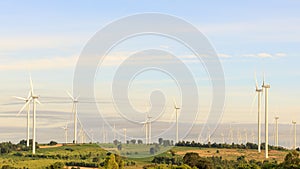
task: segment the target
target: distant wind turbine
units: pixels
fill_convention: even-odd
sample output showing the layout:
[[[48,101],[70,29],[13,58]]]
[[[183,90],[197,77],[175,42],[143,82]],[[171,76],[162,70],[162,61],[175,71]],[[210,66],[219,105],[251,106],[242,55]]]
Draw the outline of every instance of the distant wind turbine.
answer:
[[[294,134],[294,140],[293,149],[296,149],[296,121],[292,121]]]
[[[225,143],[224,133],[222,131],[221,135],[222,139],[222,143]]]
[[[127,137],[126,139],[127,129],[125,128],[123,129],[124,133],[124,144],[126,144],[126,141]]]
[[[278,121],[279,117],[277,115],[275,118],[275,126],[276,124],[275,129],[275,146],[278,147]]]
[[[74,144],[78,143],[77,142],[77,108],[79,96],[76,97],[76,98],[73,96],[67,91],[67,93],[72,100],[73,104],[72,108],[72,112],[74,115]]]
[[[145,130],[145,144],[151,144],[152,137],[151,139],[152,132],[151,119],[152,118],[149,113],[150,113],[149,110],[149,106],[145,106],[147,107],[146,117],[144,122],[143,123],[142,121],[143,127]]]
[[[259,89],[257,79],[255,74],[256,91],[258,99],[258,134],[257,132],[258,136],[258,151],[260,154],[261,150],[261,112],[260,114],[261,108],[261,94],[263,90],[261,89]]]
[[[178,110],[180,109],[177,105],[175,99],[174,100],[174,107],[176,115],[176,140],[175,144],[178,143],[178,135],[179,137],[178,128]]]
[[[68,142],[68,121],[65,126],[61,128],[65,131],[65,144],[69,143]]]
[[[17,115],[18,116],[19,116],[21,112],[25,109],[26,106],[27,108],[27,140],[26,144],[28,148],[29,147],[30,127],[30,103],[32,99],[31,96],[31,91],[29,91],[27,98],[20,97],[14,96],[14,98],[25,101],[25,104],[24,105],[20,110]]]
[[[270,85],[265,83],[265,79],[264,77],[263,82],[262,88],[264,88],[265,98],[265,158],[266,158],[270,157],[268,155],[268,148],[269,144],[268,139],[269,136],[267,135],[269,134],[268,127],[268,91],[270,87]]]
[[[32,138],[33,136],[32,141],[32,153],[35,154],[36,146],[36,103],[40,104],[39,100],[37,99],[40,97],[34,94],[33,85],[32,80],[30,75],[30,83],[31,89],[30,96],[32,101],[33,99],[33,133]]]

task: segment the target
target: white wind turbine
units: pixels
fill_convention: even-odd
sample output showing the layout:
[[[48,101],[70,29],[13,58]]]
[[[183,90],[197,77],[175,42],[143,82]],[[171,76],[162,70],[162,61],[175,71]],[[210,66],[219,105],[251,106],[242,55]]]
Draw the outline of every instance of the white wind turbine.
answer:
[[[278,121],[279,117],[277,115],[275,118],[275,126],[276,124],[275,129],[275,146],[278,147],[278,137],[279,139],[278,134]]]
[[[293,149],[296,149],[296,121],[292,121],[294,133],[294,140]]]
[[[69,143],[68,142],[68,121],[65,126],[61,128],[64,130],[65,134],[65,144]]]
[[[127,141],[125,140],[127,140],[126,136],[127,132],[127,129],[125,128],[123,129],[124,133],[124,143],[125,145]]]
[[[178,129],[178,110],[180,109],[177,105],[175,99],[174,100],[174,107],[176,115],[176,140],[175,144],[178,143],[178,134],[179,136]]]
[[[269,135],[268,130],[268,91],[270,87],[270,85],[265,83],[265,79],[263,79],[263,83],[262,88],[264,88],[265,98],[265,158],[266,158],[270,157],[268,155],[268,144],[269,146],[268,139],[268,133]]]
[[[30,75],[30,84],[31,88],[30,97],[33,102],[33,128],[32,143],[32,153],[35,154],[36,146],[35,141],[36,143],[36,103],[40,104],[39,100],[37,99],[40,97],[34,94],[33,85],[32,80]]]
[[[14,98],[25,101],[25,103],[18,113],[17,116],[19,116],[22,111],[27,107],[27,140],[26,144],[28,148],[29,147],[30,127],[30,103],[32,99],[31,96],[31,91],[29,91],[27,98],[20,97],[14,96]]]
[[[143,122],[140,123],[143,124],[143,128],[145,129],[145,144],[148,144],[149,142],[149,134],[148,130],[149,128],[148,123],[149,125],[148,120],[148,114],[146,114],[146,120]]]
[[[75,97],[77,98],[73,97],[67,90],[67,93],[72,100],[73,105],[72,109],[72,113],[74,113],[74,144],[78,143],[77,142],[77,108],[79,96]]]
[[[150,116],[149,107],[150,106],[146,105],[147,110],[146,114],[146,118],[144,119],[146,119],[143,123],[142,121],[143,126],[145,129],[145,144],[151,144],[152,137],[151,139],[152,132],[151,119],[152,117]]]
[[[263,90],[261,89],[259,89],[257,79],[255,74],[256,91],[258,99],[258,134],[257,132],[258,136],[258,152],[261,152],[261,112],[260,114],[261,108],[261,94]]]

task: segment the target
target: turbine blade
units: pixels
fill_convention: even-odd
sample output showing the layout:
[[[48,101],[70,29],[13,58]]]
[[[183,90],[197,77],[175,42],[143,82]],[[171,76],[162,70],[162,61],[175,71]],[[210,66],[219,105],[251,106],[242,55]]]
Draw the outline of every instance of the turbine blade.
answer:
[[[263,87],[265,84],[265,73],[263,73]]]
[[[41,105],[41,103],[38,99],[34,100],[39,104]]]
[[[13,96],[13,98],[14,98],[25,101],[28,100],[22,97]]]
[[[175,98],[173,98],[174,106],[175,110],[177,107],[177,106]]]
[[[31,93],[31,97],[33,94],[33,84],[31,74],[30,75],[30,83]]]
[[[26,106],[31,102],[26,102],[20,110],[17,115],[18,116],[19,116],[21,112],[26,108],[24,107],[28,107]]]
[[[28,101],[31,96],[31,91],[29,91],[28,93],[27,100],[28,98]]]
[[[254,77],[256,86],[256,90],[258,90],[258,85],[256,73],[255,72]]]
[[[68,92],[70,91],[67,91],[68,96],[74,101],[75,100],[73,96]]]
[[[80,96],[79,94],[76,98],[77,101],[80,97]]]
[[[70,113],[76,113],[74,112],[75,106],[75,104],[73,102],[72,108],[72,112]]]

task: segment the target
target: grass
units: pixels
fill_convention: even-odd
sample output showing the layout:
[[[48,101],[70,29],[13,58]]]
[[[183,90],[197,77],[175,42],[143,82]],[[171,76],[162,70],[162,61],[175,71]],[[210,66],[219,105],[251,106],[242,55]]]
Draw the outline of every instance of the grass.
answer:
[[[146,165],[152,162],[153,156],[150,155],[149,149],[155,145],[134,145],[130,144],[126,145],[122,145],[122,150],[117,152],[116,146],[112,144],[99,145],[95,144],[84,144],[82,145],[67,145],[59,147],[53,147],[38,149],[37,150],[36,156],[31,157],[31,152],[20,152],[19,151],[17,155],[16,152],[12,152],[9,154],[0,156],[0,169],[4,164],[9,165],[21,168],[25,166],[30,168],[37,169],[44,168],[56,162],[70,162],[68,161],[85,162],[90,163],[94,157],[98,158],[102,161],[105,159],[107,151],[101,147],[111,151],[115,151],[117,155],[118,154],[125,156],[125,160],[130,161],[135,161],[136,165],[134,166],[126,166],[125,169],[141,168]],[[172,149],[176,154],[177,156],[182,157],[185,153],[190,152],[194,152],[199,153],[199,155],[203,157],[220,156],[224,159],[231,160],[235,160],[241,156],[245,156],[247,161],[253,159],[264,161],[264,152],[258,154],[257,150],[243,149],[224,149],[208,148],[186,147],[166,147],[160,146],[160,151],[155,155],[162,156],[171,156],[168,150]],[[269,161],[275,161],[282,162],[284,158],[288,151],[281,151],[271,150],[269,153]]]
[[[183,155],[188,152],[195,152],[199,154],[201,156],[207,157],[218,156],[222,156],[223,159],[232,160],[236,160],[238,156],[239,157],[241,156],[245,156],[247,160],[253,160],[251,159],[264,161],[265,159],[264,155],[265,156],[264,152],[258,153],[257,150],[249,149],[227,149],[207,148],[203,148],[183,147],[176,147],[172,149],[176,152],[176,154],[183,156],[181,155]],[[281,162],[285,159],[284,158],[288,152],[286,151],[270,150],[269,153],[269,161],[274,161]]]

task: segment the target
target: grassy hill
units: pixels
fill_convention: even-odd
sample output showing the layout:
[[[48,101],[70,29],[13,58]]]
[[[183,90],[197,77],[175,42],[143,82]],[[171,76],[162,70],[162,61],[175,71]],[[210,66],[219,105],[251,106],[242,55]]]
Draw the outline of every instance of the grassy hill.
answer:
[[[32,156],[30,151],[13,151],[4,155],[0,155],[0,168],[4,165],[9,165],[18,168],[26,167],[35,169],[44,168],[56,162],[68,163],[73,162],[84,164],[97,166],[107,158],[107,151],[103,149],[97,144],[83,144],[81,145],[74,145],[52,146],[41,146],[42,148],[37,149],[36,155]],[[191,152],[197,153],[202,157],[210,157],[214,156],[221,157],[228,160],[235,160],[241,156],[245,156],[246,161],[254,159],[260,161],[264,161],[264,152],[258,154],[257,150],[245,149],[226,149],[208,148],[186,147],[173,147],[172,150],[177,158],[182,158],[186,153]],[[106,147],[117,154],[128,156],[122,158],[124,162],[124,166],[129,169],[136,168],[141,168],[146,165],[150,164],[154,157],[149,154],[150,145],[123,145],[122,151],[118,151],[112,144],[107,144]],[[269,161],[275,161],[282,162],[288,151],[271,150],[269,154]],[[156,156],[171,156],[170,151],[166,151],[171,148],[161,146],[159,154]]]

